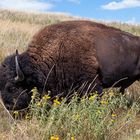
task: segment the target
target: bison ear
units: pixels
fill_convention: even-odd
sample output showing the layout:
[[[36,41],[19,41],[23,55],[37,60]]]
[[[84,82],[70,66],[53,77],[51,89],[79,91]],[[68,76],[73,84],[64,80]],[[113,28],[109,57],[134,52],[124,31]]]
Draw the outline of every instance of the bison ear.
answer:
[[[18,55],[18,50],[16,50],[15,60],[16,72],[17,76],[15,77],[15,81],[18,82],[25,80],[24,79],[24,75],[19,65],[18,59],[19,53]]]

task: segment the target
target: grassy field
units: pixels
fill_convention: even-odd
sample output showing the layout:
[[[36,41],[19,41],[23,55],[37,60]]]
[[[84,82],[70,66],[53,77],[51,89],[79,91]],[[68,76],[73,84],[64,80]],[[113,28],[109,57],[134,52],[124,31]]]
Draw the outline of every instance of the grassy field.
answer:
[[[120,95],[116,89],[114,90],[110,89],[105,92],[103,97],[101,100],[97,100],[97,94],[91,94],[90,98],[83,97],[77,104],[77,96],[75,96],[69,104],[65,104],[65,99],[60,99],[56,98],[53,102],[52,108],[48,111],[45,110],[46,106],[48,107],[50,105],[48,103],[50,99],[49,95],[45,96],[41,99],[37,99],[36,95],[38,94],[36,89],[33,89],[33,94],[32,101],[30,105],[30,111],[26,114],[25,118],[20,119],[20,112],[14,112],[15,120],[12,119],[5,110],[1,104],[0,107],[0,140],[64,140],[128,140],[139,140],[140,136],[140,124],[139,103],[140,85],[137,81],[126,91],[125,96]],[[7,56],[15,52],[16,48],[22,53],[27,47],[29,42],[34,34],[39,30],[45,26],[51,24],[56,23],[67,20],[73,20],[77,17],[72,17],[68,15],[62,13],[56,14],[51,13],[47,14],[24,13],[11,11],[1,10],[0,13],[0,62]],[[114,23],[105,23],[111,26],[113,26],[137,35],[140,35],[140,25],[131,25],[113,22]]]

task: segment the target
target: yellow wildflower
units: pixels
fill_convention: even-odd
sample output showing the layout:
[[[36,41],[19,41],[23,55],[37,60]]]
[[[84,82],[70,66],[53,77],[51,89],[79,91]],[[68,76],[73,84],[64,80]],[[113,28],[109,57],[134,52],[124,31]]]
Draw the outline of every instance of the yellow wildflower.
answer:
[[[36,87],[35,87],[30,91],[33,93],[37,93],[38,92]]]
[[[77,114],[73,116],[74,120],[79,120],[80,118],[80,116],[81,115]]]
[[[111,123],[114,123],[116,121],[113,119],[111,119]]]
[[[33,95],[32,94],[31,99],[35,99],[35,95]]]
[[[57,136],[51,136],[50,140],[59,140],[59,137]]]
[[[101,104],[104,105],[108,105],[108,101],[102,100],[101,99]]]
[[[37,106],[40,107],[41,107],[41,102],[37,102]]]
[[[112,89],[109,93],[109,96],[112,97],[114,96],[114,93]]]
[[[53,100],[53,105],[56,106],[60,105],[61,104],[60,101],[59,102],[57,98]]]
[[[19,115],[19,112],[18,111],[14,111],[14,115],[17,116]]]
[[[51,98],[49,95],[45,95],[41,98],[45,101],[46,101]]]
[[[75,140],[75,138],[73,137],[71,137],[71,140]]]
[[[118,116],[117,115],[113,113],[111,116],[114,117]]]
[[[98,95],[99,94],[96,94],[91,96],[90,95],[89,100],[90,100],[94,101]]]
[[[36,87],[31,90],[32,94],[31,98],[34,99],[36,98],[37,92],[37,88]]]

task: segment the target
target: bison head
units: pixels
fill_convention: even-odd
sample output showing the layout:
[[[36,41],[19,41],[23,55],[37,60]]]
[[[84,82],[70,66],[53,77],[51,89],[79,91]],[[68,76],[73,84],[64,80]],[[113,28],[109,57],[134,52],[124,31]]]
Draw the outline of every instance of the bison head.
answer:
[[[2,63],[0,67],[0,87],[1,97],[3,101],[4,104],[8,110],[17,110],[22,109],[27,107],[31,99],[31,97],[28,92],[30,92],[27,89],[26,84],[24,84],[24,75],[20,67],[18,60],[18,51],[16,51],[16,54],[6,58]]]

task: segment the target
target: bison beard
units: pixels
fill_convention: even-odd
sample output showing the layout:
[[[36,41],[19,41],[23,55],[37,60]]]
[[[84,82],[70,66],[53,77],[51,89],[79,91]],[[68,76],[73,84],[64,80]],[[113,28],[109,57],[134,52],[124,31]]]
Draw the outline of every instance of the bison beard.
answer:
[[[61,95],[63,96],[67,96],[78,90],[77,94],[87,94],[96,90],[100,93],[102,92],[101,89],[111,87],[115,83],[115,87],[121,87],[121,92],[130,85],[136,80],[139,80],[140,76],[140,37],[130,34],[114,28],[105,26],[105,25],[89,21],[69,21],[53,25],[48,26],[43,29],[37,33],[29,44],[28,49],[23,53],[19,55],[17,51],[15,54],[6,58],[2,63],[0,67],[0,86],[1,96],[6,107],[11,110],[12,109],[16,110],[26,108],[30,102],[31,98],[30,92],[33,87],[37,87],[41,97],[46,91],[50,90],[52,95],[51,96]],[[124,79],[126,80],[119,80]]]

